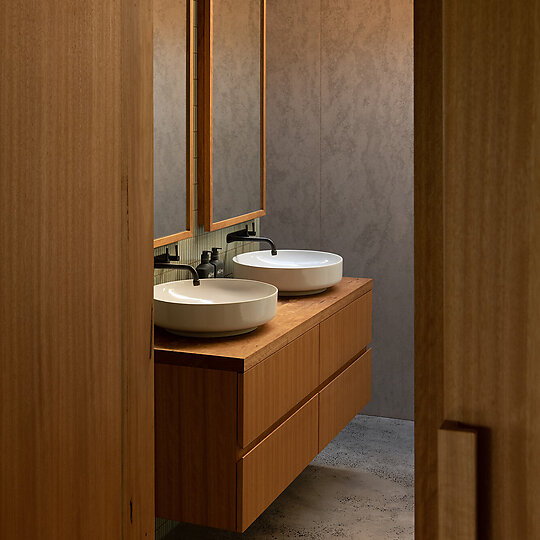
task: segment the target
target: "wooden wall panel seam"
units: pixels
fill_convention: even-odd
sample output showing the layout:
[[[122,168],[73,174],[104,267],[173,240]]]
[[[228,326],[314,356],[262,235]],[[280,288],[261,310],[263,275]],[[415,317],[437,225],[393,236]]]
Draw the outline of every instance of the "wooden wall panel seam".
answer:
[[[124,213],[122,238],[123,292],[123,363],[124,367],[123,412],[124,421],[123,432],[123,539],[134,540],[154,534],[154,455],[153,434],[154,430],[153,333],[148,334],[148,325],[152,326],[153,316],[152,284],[153,280],[153,100],[152,86],[153,82],[152,5],[149,0],[121,0],[122,23],[121,86],[122,124],[121,171]]]
[[[444,1],[416,0],[414,6],[414,164],[415,173],[414,200],[414,225],[415,339],[414,385],[415,449],[415,535],[418,540],[433,540],[437,538],[437,430],[443,420],[443,347],[444,334],[443,261],[444,226],[443,199],[443,81],[442,69],[443,55],[442,41]]]

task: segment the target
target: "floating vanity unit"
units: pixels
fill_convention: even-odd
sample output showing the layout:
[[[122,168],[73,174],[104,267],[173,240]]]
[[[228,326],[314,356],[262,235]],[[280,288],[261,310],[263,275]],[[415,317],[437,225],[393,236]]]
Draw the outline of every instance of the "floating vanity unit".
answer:
[[[155,327],[156,471],[156,513],[158,517],[243,532],[368,402],[371,394],[371,348],[372,279],[343,278],[340,283],[320,295],[279,299],[276,316],[267,324],[244,336],[206,340],[182,338]]]

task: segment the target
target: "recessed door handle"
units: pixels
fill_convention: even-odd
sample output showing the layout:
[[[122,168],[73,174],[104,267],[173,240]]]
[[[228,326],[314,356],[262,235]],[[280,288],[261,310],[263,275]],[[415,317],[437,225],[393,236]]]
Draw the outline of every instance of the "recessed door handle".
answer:
[[[438,540],[477,540],[478,531],[477,508],[478,462],[477,447],[478,432],[475,428],[463,425],[457,422],[445,421],[438,432],[438,528],[439,532]]]

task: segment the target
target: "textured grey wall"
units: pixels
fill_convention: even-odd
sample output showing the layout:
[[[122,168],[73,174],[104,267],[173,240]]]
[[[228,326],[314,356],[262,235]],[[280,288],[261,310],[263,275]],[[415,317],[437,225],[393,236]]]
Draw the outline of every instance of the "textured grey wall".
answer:
[[[374,277],[374,356],[372,401],[364,411],[368,414],[413,419],[413,40],[413,0],[268,0],[268,94],[267,103],[268,125],[268,215],[262,219],[263,232],[274,238],[281,247],[311,247],[339,253],[344,257],[346,275]]]
[[[320,33],[321,15],[319,0],[267,0],[267,217],[261,219],[264,232],[269,234],[280,248],[301,247],[318,249],[320,245],[321,176],[320,159],[320,136],[321,132],[320,111],[320,53],[321,37]]]
[[[186,120],[186,102],[187,96],[186,79],[187,27],[186,22],[187,0],[154,0],[153,9],[154,38],[154,54],[153,58],[154,74],[153,96],[154,112],[154,238],[160,238],[186,230],[186,159],[187,155]]]

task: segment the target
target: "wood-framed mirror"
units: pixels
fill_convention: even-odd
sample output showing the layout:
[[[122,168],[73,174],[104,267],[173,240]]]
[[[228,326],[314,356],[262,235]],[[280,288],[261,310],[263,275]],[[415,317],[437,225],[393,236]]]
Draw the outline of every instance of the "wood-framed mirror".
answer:
[[[154,143],[154,248],[175,242],[193,236],[193,65],[193,0],[154,0],[153,5],[154,52],[153,59]]]
[[[197,183],[198,197],[198,222],[209,232],[266,215],[266,150],[265,146],[266,114],[266,0],[198,0],[198,91],[198,139],[197,143],[198,159]]]

